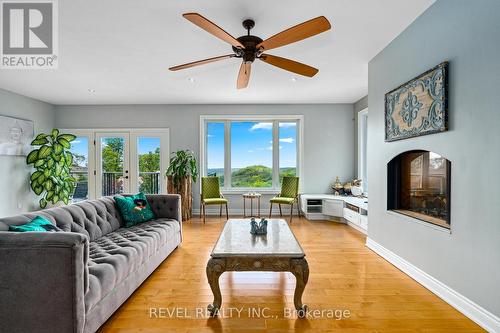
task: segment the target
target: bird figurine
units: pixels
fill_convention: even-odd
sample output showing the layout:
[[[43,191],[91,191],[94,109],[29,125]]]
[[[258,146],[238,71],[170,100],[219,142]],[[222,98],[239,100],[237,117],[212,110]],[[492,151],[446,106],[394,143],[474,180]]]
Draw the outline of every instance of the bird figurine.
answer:
[[[251,218],[251,228],[250,233],[254,235],[263,235],[267,234],[267,227],[268,221],[262,217],[259,223],[254,219],[256,218]]]

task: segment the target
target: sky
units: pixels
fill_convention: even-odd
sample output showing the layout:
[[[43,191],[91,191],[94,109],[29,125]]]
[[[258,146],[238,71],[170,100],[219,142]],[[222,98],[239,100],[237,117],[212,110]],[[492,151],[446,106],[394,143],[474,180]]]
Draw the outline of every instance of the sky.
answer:
[[[79,165],[82,166],[87,166],[88,158],[88,138],[86,137],[78,137],[73,141],[71,143],[71,147],[70,151],[74,154],[81,155],[85,156],[85,162]]]
[[[272,122],[231,122],[231,168],[241,168],[253,165],[263,165],[268,167],[272,167]],[[224,123],[209,122],[207,125],[207,160],[209,169],[220,168],[224,168]],[[280,167],[296,167],[296,123],[280,123],[279,133],[280,161]]]
[[[140,155],[145,154],[151,152],[155,152],[156,148],[160,147],[160,138],[150,137],[140,137],[138,140],[138,151]]]

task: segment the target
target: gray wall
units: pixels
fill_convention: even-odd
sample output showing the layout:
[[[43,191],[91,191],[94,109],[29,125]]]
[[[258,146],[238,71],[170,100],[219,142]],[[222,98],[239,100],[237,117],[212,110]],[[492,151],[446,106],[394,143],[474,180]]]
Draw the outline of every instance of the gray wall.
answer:
[[[30,168],[26,164],[24,156],[0,156],[0,216],[7,216],[16,214],[22,212],[38,209],[38,199],[30,190],[28,179],[29,179]],[[54,126],[54,110],[52,105],[29,98],[0,89],[0,115],[20,118],[34,121],[35,133],[51,131]]]
[[[303,193],[328,193],[330,184],[334,181],[337,174],[344,181],[353,177],[353,169],[354,153],[352,145],[352,133],[354,125],[352,117],[353,109],[353,104],[316,104],[312,105],[148,105],[80,106],[56,106],[56,125],[60,128],[134,128],[138,127],[149,128],[170,127],[170,150],[190,149],[199,155],[199,122],[200,115],[234,114],[300,114],[304,115],[304,152]],[[230,195],[231,207],[234,211],[242,208],[242,202],[241,195]],[[199,204],[199,189],[197,184],[194,191],[196,209]],[[269,195],[262,198],[263,208],[267,207]]]
[[[359,177],[357,168],[358,160],[358,124],[357,126],[358,118],[358,112],[368,107],[368,96],[366,96],[354,103],[353,107],[354,129],[354,168],[353,173],[355,177]]]
[[[498,91],[500,87],[500,0],[440,0],[433,5],[369,63],[369,132],[368,169],[371,193],[369,207],[369,237],[494,314],[500,317],[500,220],[499,216],[500,160],[499,148],[500,144],[500,96]],[[407,219],[386,212],[386,165],[389,160],[400,153],[412,149],[423,149],[436,152],[448,158],[452,164],[451,187],[451,233],[442,232]],[[449,104],[450,128],[448,132],[388,143],[384,143],[384,94],[444,60],[450,61],[449,92]]]

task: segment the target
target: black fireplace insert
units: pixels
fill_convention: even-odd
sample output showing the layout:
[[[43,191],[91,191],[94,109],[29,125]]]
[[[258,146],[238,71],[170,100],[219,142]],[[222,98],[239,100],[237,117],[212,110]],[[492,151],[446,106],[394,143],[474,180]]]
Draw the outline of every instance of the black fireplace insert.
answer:
[[[451,162],[442,156],[433,152],[422,150],[412,150],[400,154],[391,160],[388,164],[387,205],[387,209],[402,214],[430,223],[446,228],[450,228],[450,186]]]

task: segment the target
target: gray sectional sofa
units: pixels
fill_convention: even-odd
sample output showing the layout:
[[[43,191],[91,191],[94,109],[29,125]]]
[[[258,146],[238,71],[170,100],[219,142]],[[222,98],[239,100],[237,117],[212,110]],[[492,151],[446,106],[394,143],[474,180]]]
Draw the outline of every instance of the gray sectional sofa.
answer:
[[[0,332],[95,332],[182,241],[181,203],[180,196],[173,195],[147,195],[157,219],[124,229],[124,223],[112,197],[86,201],[67,206],[0,219]],[[37,215],[43,215],[64,232],[36,232],[22,233],[8,232],[8,226],[27,223]]]

